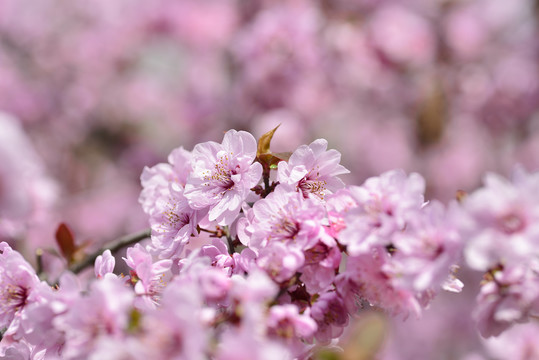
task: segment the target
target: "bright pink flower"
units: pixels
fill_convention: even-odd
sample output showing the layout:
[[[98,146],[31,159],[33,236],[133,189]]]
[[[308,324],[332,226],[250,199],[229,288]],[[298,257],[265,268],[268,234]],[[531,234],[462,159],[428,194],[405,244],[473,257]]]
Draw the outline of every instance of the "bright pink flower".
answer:
[[[208,142],[196,145],[192,153],[192,163],[193,169],[185,187],[184,194],[192,208],[198,210],[208,209],[208,219],[216,222],[220,225],[231,225],[238,215],[244,201],[250,193],[250,189],[259,183],[262,172],[261,163],[253,162],[256,156],[257,146],[255,138],[249,132],[230,130],[225,134],[222,144],[214,142]]]
[[[341,155],[337,150],[327,150],[328,142],[324,139],[317,139],[308,146],[304,144],[295,150],[287,162],[283,161],[279,162],[277,180],[281,183],[290,185],[296,187],[297,191],[301,192],[305,198],[312,197],[323,200],[326,194],[330,194],[344,186],[344,183],[336,176],[350,173],[344,166],[340,165]]]

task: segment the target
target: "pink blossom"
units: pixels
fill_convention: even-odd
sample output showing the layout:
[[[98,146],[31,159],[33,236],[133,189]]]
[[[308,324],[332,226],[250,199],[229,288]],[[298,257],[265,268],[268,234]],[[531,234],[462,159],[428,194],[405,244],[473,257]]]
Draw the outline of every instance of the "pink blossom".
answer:
[[[539,344],[536,342],[539,337],[539,325],[535,322],[531,322],[526,324],[519,324],[514,326],[497,337],[492,337],[484,340],[485,347],[490,355],[496,359],[507,359],[511,358],[518,359],[532,359],[539,358]]]
[[[326,343],[335,338],[339,337],[344,332],[344,327],[348,325],[349,319],[349,315],[342,299],[337,292],[332,291],[321,294],[314,303],[311,308],[311,316],[316,321],[318,329],[314,335],[317,340]]]
[[[457,228],[454,214],[457,210],[454,205],[447,211],[442,204],[436,201],[432,201],[407,222],[406,229],[393,237],[392,245],[395,249],[392,253],[392,266],[397,275],[395,281],[400,286],[419,292],[429,289],[438,289],[450,275],[451,266],[458,262],[462,246],[462,242]]]
[[[490,278],[482,285],[477,300],[477,306],[474,312],[474,318],[477,322],[478,329],[482,336],[487,337],[498,335],[517,322],[525,322],[532,316],[539,316],[539,278],[537,275],[537,269],[532,269],[521,266],[512,266],[498,270],[494,270]]]
[[[363,299],[367,301],[372,305],[379,307],[393,315],[401,314],[406,318],[411,312],[418,316],[421,312],[421,308],[420,299],[416,297],[417,292],[411,289],[401,288],[393,284],[399,275],[392,271],[391,257],[385,248],[378,248],[373,250],[368,254],[363,254],[348,258],[345,271],[340,273],[337,277],[335,281],[338,291],[343,298],[349,311],[353,312],[357,311],[357,301]]]
[[[466,261],[473,269],[485,271],[496,266],[500,263],[517,264],[528,261],[530,254],[539,255],[535,240],[539,235],[539,223],[538,212],[539,200],[537,196],[539,188],[539,174],[529,174],[517,169],[512,182],[494,174],[489,174],[484,178],[485,186],[472,193],[463,200],[463,208],[470,219],[463,219],[461,223],[463,234],[470,239],[465,249]]]
[[[303,264],[305,259],[303,254],[298,248],[290,247],[280,242],[272,242],[262,249],[259,254],[258,258],[256,262],[259,267],[263,269],[278,283],[283,282],[291,278]]]
[[[302,195],[282,183],[274,191],[265,198],[255,203],[238,230],[238,235],[243,244],[247,245],[252,249],[256,251],[275,241],[282,242],[289,246],[301,249],[314,244],[324,230],[321,224],[325,216],[325,210],[319,202],[309,199],[304,199]]]
[[[341,157],[340,153],[333,149],[327,150],[328,142],[324,139],[317,139],[308,146],[304,144],[295,150],[287,162],[283,161],[279,162],[277,179],[280,183],[287,184],[296,187],[297,191],[301,192],[305,198],[314,196],[315,198],[324,199],[325,195],[330,194],[340,188],[344,187],[344,183],[336,176],[350,173],[345,167],[339,164]]]
[[[420,210],[424,201],[423,195],[425,188],[425,182],[421,175],[414,173],[408,176],[401,170],[395,170],[384,173],[378,177],[373,177],[366,180],[362,186],[354,186],[349,189],[358,206],[347,214],[346,221],[347,228],[341,231],[339,238],[339,242],[347,246],[347,250],[350,255],[356,255],[368,252],[372,246],[386,246],[390,244],[392,235],[405,228],[407,217],[414,216],[413,213]]]
[[[329,195],[326,199],[326,204],[327,215],[329,223],[329,228],[325,230],[334,238],[338,238],[340,231],[346,228],[345,218],[347,213],[352,209],[358,206],[351,193],[349,188],[345,188],[337,191],[336,193]]]
[[[257,146],[256,141],[252,135],[243,131],[230,130],[225,134],[222,144],[211,142],[202,143],[195,146],[192,155],[193,170],[186,184],[184,194],[192,208],[199,210],[209,209],[208,220],[215,221],[220,225],[231,225],[238,215],[244,200],[248,197],[251,188],[257,185],[261,177],[262,167],[260,163],[252,163],[256,156]]]
[[[255,252],[248,248],[243,249],[240,253],[235,252],[230,255],[227,246],[222,239],[213,239],[211,245],[206,245],[201,247],[201,255],[210,257],[213,266],[225,270],[230,275],[249,271],[257,256]]]
[[[112,255],[110,250],[108,249],[103,252],[103,254],[98,256],[95,261],[94,266],[94,270],[96,278],[103,278],[107,274],[113,272],[115,265],[115,259]]]
[[[128,266],[132,269],[130,282],[134,285],[135,293],[139,296],[138,305],[145,306],[152,308],[156,306],[159,302],[161,293],[164,287],[164,283],[165,273],[171,268],[172,260],[167,259],[154,262],[150,253],[139,244],[134,245],[136,246],[127,249],[125,261]]]
[[[168,163],[160,163],[150,168],[145,167],[141,176],[141,182],[143,189],[140,195],[139,200],[144,210],[147,214],[151,213],[157,199],[161,197],[163,193],[167,193],[171,183],[176,183],[183,187],[185,186],[188,177],[191,170],[191,153],[182,147],[173,150],[168,157]]]
[[[144,314],[141,324],[139,339],[142,352],[136,358],[141,360],[150,358],[161,359],[202,359],[206,358],[204,354],[207,348],[208,337],[211,333],[205,328],[203,310],[203,299],[195,286],[179,281],[172,281],[163,293],[161,306],[155,310]]]
[[[25,318],[25,311],[34,303],[45,301],[47,295],[51,290],[47,284],[40,281],[34,270],[19,253],[11,249],[7,243],[1,241],[0,246],[0,329],[7,328],[6,334],[9,335],[17,333]]]
[[[110,337],[121,341],[124,337],[124,331],[128,324],[128,315],[133,303],[133,294],[119,278],[107,276],[102,280],[92,283],[88,294],[79,298],[70,305],[66,312],[54,318],[54,326],[65,333],[65,342],[62,352],[62,357],[66,359],[76,359],[89,356],[101,337]]]
[[[304,313],[300,314],[298,309],[295,305],[289,304],[284,305],[275,305],[270,308],[267,321],[268,335],[281,341],[297,356],[305,352],[308,347],[305,341],[313,336],[317,329],[317,324],[310,315],[308,308]]]
[[[198,220],[203,214],[189,207],[188,201],[184,195],[184,188],[191,169],[191,153],[180,147],[171,152],[168,159],[169,163],[158,164],[151,168],[145,168],[141,176],[141,181],[143,188],[139,198],[144,210],[150,217],[150,223],[152,230],[152,251],[162,258],[170,258],[181,254],[190,237],[195,231]]]
[[[340,266],[342,257],[341,252],[335,240],[329,236],[322,236],[320,241],[312,247],[304,251],[305,260],[305,264],[301,270],[302,274],[300,278],[304,283],[309,293],[313,294],[327,290],[335,278],[335,275]]]

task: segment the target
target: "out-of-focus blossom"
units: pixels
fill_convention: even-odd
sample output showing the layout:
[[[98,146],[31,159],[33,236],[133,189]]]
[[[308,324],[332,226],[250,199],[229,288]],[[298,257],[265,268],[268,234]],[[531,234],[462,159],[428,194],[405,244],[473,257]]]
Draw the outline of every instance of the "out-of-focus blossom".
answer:
[[[94,271],[97,278],[103,278],[107,274],[113,272],[115,265],[115,259],[112,255],[110,250],[108,249],[103,252],[103,254],[98,256],[95,261],[94,267]]]
[[[497,336],[514,324],[527,321],[532,317],[537,317],[539,314],[539,278],[537,275],[537,269],[530,269],[523,266],[509,266],[499,270],[494,270],[489,280],[488,278],[482,286],[477,299],[477,307],[474,313],[478,328],[483,337]]]
[[[62,356],[67,359],[72,359],[89,356],[101,337],[111,337],[120,341],[124,337],[123,332],[129,321],[129,310],[133,304],[133,294],[120,279],[113,277],[107,277],[92,284],[90,293],[86,296],[82,296],[71,304],[65,313],[55,318],[54,323],[56,328],[65,332],[65,343],[62,350]]]
[[[475,191],[464,199],[463,206],[470,219],[468,223],[463,223],[464,231],[469,239],[465,254],[468,264],[475,269],[485,271],[500,264],[517,264],[528,261],[533,256],[538,257],[535,241],[538,235],[539,229],[537,218],[539,202],[538,196],[539,174],[525,174],[522,169],[517,169],[513,181],[507,180],[498,175],[490,174],[485,177],[485,186]]]
[[[419,174],[415,173],[408,176],[402,171],[395,170],[384,173],[380,176],[367,179],[363,185],[350,188],[351,194],[358,206],[349,212],[346,221],[346,228],[340,234],[339,241],[347,246],[349,254],[356,255],[369,252],[372,246],[385,246],[391,244],[391,236],[405,228],[407,217],[412,217],[414,212],[421,210],[424,200],[425,181]]]
[[[159,302],[164,285],[165,279],[165,274],[170,268],[173,260],[165,259],[154,262],[150,253],[137,243],[134,247],[128,248],[126,255],[125,262],[131,269],[131,276],[130,280],[134,287],[135,292],[141,300],[138,304],[151,307],[156,306]]]

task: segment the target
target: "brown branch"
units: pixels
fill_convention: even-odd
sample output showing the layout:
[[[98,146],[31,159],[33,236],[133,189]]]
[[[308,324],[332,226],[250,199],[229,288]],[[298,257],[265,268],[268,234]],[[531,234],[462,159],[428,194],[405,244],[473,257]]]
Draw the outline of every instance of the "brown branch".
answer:
[[[131,234],[125,236],[115,240],[105,245],[101,248],[85,257],[82,261],[76,263],[69,267],[70,271],[76,274],[80,272],[89,266],[93,265],[97,257],[102,254],[105,250],[109,249],[111,253],[115,253],[122,248],[136,243],[142,240],[150,237],[151,233],[151,229],[149,228],[139,232]]]

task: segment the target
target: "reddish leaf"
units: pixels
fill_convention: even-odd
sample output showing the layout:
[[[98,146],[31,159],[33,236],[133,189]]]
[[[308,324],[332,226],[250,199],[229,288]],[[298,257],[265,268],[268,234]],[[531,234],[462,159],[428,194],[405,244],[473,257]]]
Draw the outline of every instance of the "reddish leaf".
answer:
[[[61,223],[58,227],[55,235],[57,243],[60,249],[62,254],[67,261],[71,264],[73,260],[74,255],[77,250],[75,245],[74,238],[73,234],[71,230],[65,223]]]

